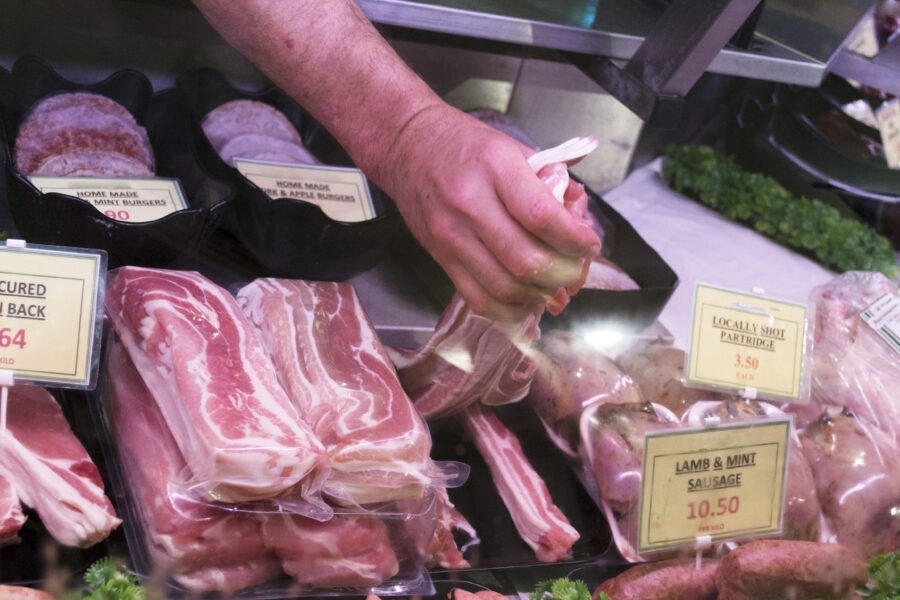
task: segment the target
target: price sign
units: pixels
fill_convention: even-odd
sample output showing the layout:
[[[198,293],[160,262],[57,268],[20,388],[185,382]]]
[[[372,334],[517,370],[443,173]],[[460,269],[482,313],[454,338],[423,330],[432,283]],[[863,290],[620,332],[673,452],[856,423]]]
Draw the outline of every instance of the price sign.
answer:
[[[804,402],[805,381],[803,370],[803,361],[806,350],[806,306],[722,289],[698,283],[695,293],[694,314],[692,334],[685,372],[688,382],[701,385],[739,389],[753,388],[759,395],[789,401]]]
[[[366,178],[358,169],[334,167],[286,165],[235,158],[234,162],[236,169],[272,198],[287,198],[305,201],[319,206],[327,216],[337,221],[348,222],[362,221],[374,218],[374,210]]]
[[[713,541],[781,532],[781,524],[790,417],[703,429],[651,432],[646,435],[638,539],[638,553],[651,552],[677,546],[692,545],[698,536],[710,536]]]
[[[900,168],[900,99],[896,98],[885,102],[875,111],[888,165],[891,168],[897,169]]]
[[[894,292],[881,297],[860,313],[860,318],[880,336],[895,352],[900,353],[900,293]]]
[[[92,388],[96,376],[95,359],[99,347],[98,322],[101,314],[107,255],[101,251],[82,251],[32,246],[25,248],[0,247],[0,369],[13,371],[15,379],[71,387]]]
[[[29,176],[30,182],[43,193],[59,193],[73,196],[90,203],[98,210],[108,217],[119,221],[140,223],[160,219],[174,212],[188,208],[179,182],[175,179],[158,178],[138,179],[62,177]]]

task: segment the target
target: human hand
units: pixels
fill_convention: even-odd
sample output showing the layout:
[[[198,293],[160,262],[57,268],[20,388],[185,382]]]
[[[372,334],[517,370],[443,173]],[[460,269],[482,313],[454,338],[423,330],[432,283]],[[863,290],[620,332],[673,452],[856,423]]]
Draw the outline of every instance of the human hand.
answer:
[[[600,239],[587,223],[573,216],[549,191],[526,162],[534,151],[448,105],[436,104],[416,114],[405,127],[379,164],[377,182],[392,196],[412,233],[442,266],[474,312],[498,320],[519,319],[542,308],[560,289],[578,281],[585,260],[600,253]]]

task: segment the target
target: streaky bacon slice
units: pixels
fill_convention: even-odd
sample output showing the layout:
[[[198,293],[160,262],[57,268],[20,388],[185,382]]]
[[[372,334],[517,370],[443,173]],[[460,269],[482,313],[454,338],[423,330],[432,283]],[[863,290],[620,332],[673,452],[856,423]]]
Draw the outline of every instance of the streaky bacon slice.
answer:
[[[474,403],[458,416],[471,435],[476,447],[487,463],[498,491],[512,518],[518,532],[525,542],[533,549],[538,560],[544,562],[553,562],[568,556],[572,546],[580,537],[560,510],[553,503],[545,484],[524,455],[519,441],[489,408]]]
[[[82,445],[73,433],[60,407],[50,393],[41,387],[29,385],[16,385],[9,389],[6,430],[0,431],[0,471],[13,485],[22,502],[35,509],[49,533],[62,545],[87,547],[107,537],[120,523],[109,500],[105,494],[99,471]]]
[[[263,582],[281,573],[280,561],[264,545],[259,523],[253,514],[216,505],[184,496],[178,489],[186,464],[159,409],[121,345],[113,341],[108,348],[107,370],[110,410],[123,469],[149,551],[157,565],[169,570],[174,579],[187,588],[196,591],[233,591]]]
[[[325,492],[339,500],[346,499],[359,504],[419,496],[430,481],[428,472],[431,443],[427,427],[403,389],[395,371],[351,284],[266,278],[256,280],[239,291],[237,299],[246,316],[256,328],[275,365],[281,382],[302,416],[325,446],[332,470],[325,484]]]
[[[232,502],[270,498],[298,484],[318,481],[326,463],[324,449],[279,385],[273,365],[235,300],[224,290],[196,272],[126,267],[118,269],[106,291],[106,308],[115,329],[159,407],[195,479],[190,483],[202,486],[210,499]]]
[[[266,544],[281,558],[283,569],[301,583],[311,588],[328,587],[360,587],[377,585],[398,573],[399,562],[390,542],[387,526],[374,516],[337,514],[328,521],[317,521],[297,515],[279,514],[265,514],[262,529]]]
[[[538,316],[534,315],[520,323],[502,323],[474,314],[460,295],[455,294],[450,304],[441,315],[434,333],[425,346],[417,350],[391,348],[390,352],[404,388],[413,400],[417,409],[427,418],[441,417],[460,411],[476,401],[490,405],[499,405],[518,401],[527,394],[536,366],[525,354],[531,343],[539,337]]]
[[[477,534],[474,528],[462,514],[458,511],[449,498],[446,488],[434,488],[437,502],[437,520],[436,527],[427,552],[425,563],[427,568],[434,568],[438,566],[448,569],[463,569],[470,568],[470,564],[464,557],[462,551],[458,548],[452,532],[457,529],[463,531],[473,540],[477,540]]]
[[[8,545],[19,541],[17,534],[26,520],[21,508],[18,497],[11,483],[6,477],[0,476],[0,546]]]

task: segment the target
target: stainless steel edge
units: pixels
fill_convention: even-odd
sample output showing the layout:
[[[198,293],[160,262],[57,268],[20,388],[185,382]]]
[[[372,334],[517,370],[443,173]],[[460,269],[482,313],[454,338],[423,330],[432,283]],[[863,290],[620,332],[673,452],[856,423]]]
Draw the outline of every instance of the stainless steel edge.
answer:
[[[641,44],[643,37],[607,31],[518,18],[405,0],[356,0],[365,13],[374,23],[398,26],[501,42],[559,50],[601,55],[615,59],[629,59]],[[818,86],[825,74],[825,64],[777,43],[758,38],[752,51],[724,49],[713,60],[708,70],[717,73],[811,86]]]

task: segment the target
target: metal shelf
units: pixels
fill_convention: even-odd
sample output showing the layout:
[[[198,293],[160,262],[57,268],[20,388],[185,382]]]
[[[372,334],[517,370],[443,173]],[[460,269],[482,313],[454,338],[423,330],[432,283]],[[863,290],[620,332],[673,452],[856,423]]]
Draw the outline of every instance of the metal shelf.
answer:
[[[535,0],[432,0],[428,2],[403,0],[356,0],[371,20],[377,23],[528,46],[598,55],[625,60],[630,58],[643,41],[643,37],[666,7],[666,0],[558,0],[554,2]],[[799,4],[788,0],[767,0],[749,49],[724,48],[709,65],[710,72],[817,87],[825,75],[828,64],[858,22],[873,5],[869,0],[829,0]]]

